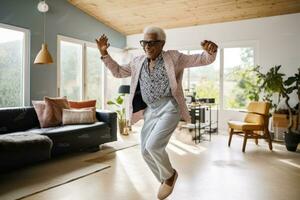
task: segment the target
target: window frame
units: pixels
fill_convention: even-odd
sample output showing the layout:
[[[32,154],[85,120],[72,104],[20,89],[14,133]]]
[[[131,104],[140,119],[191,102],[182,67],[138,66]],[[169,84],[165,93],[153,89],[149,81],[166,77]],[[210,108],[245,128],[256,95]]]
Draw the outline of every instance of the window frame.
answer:
[[[84,97],[84,91],[83,82],[84,75],[85,77],[84,70],[85,59],[84,50],[84,42],[80,40],[73,38],[60,35],[58,35],[57,38],[57,96],[60,96],[61,78],[61,55],[61,48],[60,43],[61,41],[66,42],[73,43],[81,46],[82,50],[82,52],[81,57],[82,55],[81,64],[81,80],[80,95],[80,99],[81,101]]]
[[[242,109],[226,108],[225,110],[224,103],[224,49],[229,48],[253,48],[254,52],[254,67],[255,65],[256,67],[259,62],[259,42],[256,40],[246,40],[242,41],[235,41],[220,43],[221,44],[218,43],[220,57],[219,55],[220,62],[219,75],[219,103],[218,108],[219,106],[220,111],[233,111],[244,110],[241,108]],[[180,51],[186,51],[190,56],[190,52],[196,50],[202,50],[202,48],[195,48],[195,46],[185,46],[188,48],[183,48],[177,49]],[[188,76],[188,88],[190,88],[190,69],[188,68],[186,72]]]
[[[219,93],[220,97],[220,102],[219,107],[220,105],[220,110],[225,111],[234,111],[247,110],[242,108],[237,109],[231,108],[225,108],[224,105],[224,100],[225,102],[224,95],[224,49],[227,48],[253,48],[254,52],[254,59],[253,57],[254,62],[254,66],[258,66],[257,65],[259,62],[259,56],[258,58],[259,52],[258,54],[259,46],[259,42],[256,40],[250,40],[246,41],[237,41],[224,43],[220,45],[219,44],[220,52],[220,89]]]
[[[28,29],[23,28],[6,24],[2,23],[0,23],[0,27],[5,29],[9,29],[15,31],[19,31],[24,33],[23,47],[22,52],[23,50],[23,55],[22,63],[23,65],[22,74],[23,82],[22,80],[23,85],[22,92],[22,105],[19,106],[29,106],[30,104],[30,30]]]
[[[74,43],[78,44],[82,46],[82,54],[81,75],[81,83],[80,100],[81,100],[85,99],[86,95],[86,88],[87,86],[85,81],[86,79],[87,57],[86,53],[87,51],[87,47],[93,48],[97,48],[96,44],[91,42],[78,39],[61,35],[57,35],[57,96],[60,96],[60,78],[61,80],[60,74],[61,68],[60,63],[61,59],[60,55],[61,53],[60,42],[62,41]],[[98,67],[102,67],[102,76],[103,74],[102,81],[102,93],[103,99],[101,105],[101,109],[106,109],[107,107],[106,103],[104,103],[108,100],[107,97],[107,93],[108,89],[107,78],[108,69],[106,68],[102,62],[101,61],[101,66]],[[119,48],[113,47],[109,47],[109,51],[112,52],[121,52],[123,51]],[[101,59],[100,54],[99,55],[99,59]]]
[[[101,85],[102,89],[101,96],[103,97],[102,100],[101,104],[101,108],[105,108],[106,97],[107,85],[107,80],[106,71],[107,71],[106,67],[102,67],[103,65],[103,63],[101,63],[101,73],[103,77],[101,77],[102,79]],[[85,53],[84,54],[84,73],[84,78],[83,82],[84,88],[84,96],[82,97],[86,98],[86,89],[87,85],[85,81],[86,79],[87,58],[87,54]],[[84,48],[84,52],[86,52],[88,47],[91,48],[96,48],[97,50],[97,45],[93,43],[89,42],[85,42]],[[99,55],[99,60],[100,58],[100,53]]]

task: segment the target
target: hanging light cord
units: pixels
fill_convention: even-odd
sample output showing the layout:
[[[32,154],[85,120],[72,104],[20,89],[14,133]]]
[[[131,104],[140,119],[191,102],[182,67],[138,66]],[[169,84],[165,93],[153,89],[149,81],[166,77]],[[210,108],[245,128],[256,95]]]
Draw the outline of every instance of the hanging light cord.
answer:
[[[46,28],[46,12],[43,13],[44,15],[43,19],[44,17],[44,24],[43,22],[44,25],[43,27],[44,31],[43,29],[44,33],[44,44],[45,42],[46,32],[45,28],[46,30],[45,26]]]

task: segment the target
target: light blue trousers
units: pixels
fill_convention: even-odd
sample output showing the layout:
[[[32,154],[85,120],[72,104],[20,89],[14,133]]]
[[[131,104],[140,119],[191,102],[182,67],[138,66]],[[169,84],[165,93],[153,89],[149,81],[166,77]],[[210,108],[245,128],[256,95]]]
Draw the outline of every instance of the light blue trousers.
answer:
[[[165,97],[160,100],[149,105],[147,107],[144,113],[144,123],[143,127],[141,131],[141,151],[144,159],[158,181],[161,182],[171,177],[174,172],[167,153],[165,149],[174,130],[175,130],[178,123],[180,119],[179,109],[176,100],[172,97]]]

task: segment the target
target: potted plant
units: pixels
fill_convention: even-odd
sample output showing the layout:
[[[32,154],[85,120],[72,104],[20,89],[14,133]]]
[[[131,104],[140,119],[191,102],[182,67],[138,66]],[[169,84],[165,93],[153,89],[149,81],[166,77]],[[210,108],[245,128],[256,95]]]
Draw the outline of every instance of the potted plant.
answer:
[[[282,73],[278,73],[281,67],[281,65],[270,68],[270,70],[265,74],[261,73],[260,71],[260,67],[255,68],[256,73],[257,73],[260,85],[260,92],[262,91],[264,95],[263,98],[264,101],[267,101],[271,103],[271,107],[275,112],[278,105],[283,94],[282,93],[283,83],[284,85],[283,77],[286,75]],[[277,103],[274,102],[272,98],[274,94],[278,94]]]
[[[296,122],[296,113],[294,109],[289,105],[289,98],[290,100],[289,94],[290,94],[299,87],[299,78],[296,73],[293,77],[289,77],[285,82],[284,79],[285,74],[279,72],[281,67],[280,65],[271,68],[265,75],[259,71],[259,66],[255,70],[258,75],[260,83],[260,88],[264,93],[263,100],[271,103],[273,110],[272,114],[273,128],[283,127],[282,128],[286,127],[287,133],[291,133],[292,128],[297,127]],[[281,97],[285,97],[285,102],[287,109],[278,108]],[[272,100],[274,93],[277,93],[278,95],[277,103],[274,103]],[[282,133],[286,136],[288,134]]]
[[[269,108],[273,111],[270,112],[270,120],[272,121],[272,125],[271,130],[274,130],[278,131],[277,127],[278,125],[283,126],[286,122],[286,115],[281,114],[277,109],[277,105],[279,104],[282,94],[283,79],[284,75],[285,74],[279,73],[281,66],[277,66],[270,68],[268,72],[265,73],[265,74],[260,71],[260,66],[257,66],[254,70],[256,73],[258,77],[259,92],[263,94],[262,99],[264,101],[270,102],[271,107]],[[273,140],[275,138],[274,133],[274,131],[270,131]],[[276,103],[273,99],[275,93],[275,96],[277,93],[277,101]],[[278,133],[276,138],[280,138]]]
[[[289,115],[289,123],[287,132],[285,134],[285,141],[287,150],[292,151],[296,151],[298,145],[300,141],[299,119],[300,109],[299,103],[300,101],[300,68],[298,68],[298,72],[294,74],[295,75],[290,77],[283,83],[286,87],[284,95],[286,98],[285,102],[288,107]],[[287,94],[291,94],[294,91],[298,92],[297,93],[298,99],[297,110],[291,108],[288,101],[289,101],[289,95]],[[294,121],[292,117],[293,111],[297,113],[295,130],[292,130],[293,125]]]
[[[109,105],[112,105],[118,108],[115,111],[117,112],[118,120],[119,130],[120,134],[127,135],[128,135],[128,131],[126,129],[126,117],[125,108],[123,106],[124,98],[123,100],[123,96],[121,93],[115,100],[111,100],[107,101],[108,106]]]

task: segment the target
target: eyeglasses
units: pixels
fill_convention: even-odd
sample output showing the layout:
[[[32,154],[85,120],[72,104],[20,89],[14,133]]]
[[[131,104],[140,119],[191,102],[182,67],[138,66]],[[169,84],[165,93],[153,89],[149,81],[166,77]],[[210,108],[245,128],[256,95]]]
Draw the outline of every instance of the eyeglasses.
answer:
[[[146,47],[147,44],[150,48],[151,47],[154,46],[160,43],[161,42],[163,41],[161,40],[150,40],[152,41],[141,40],[140,43],[142,47]]]

